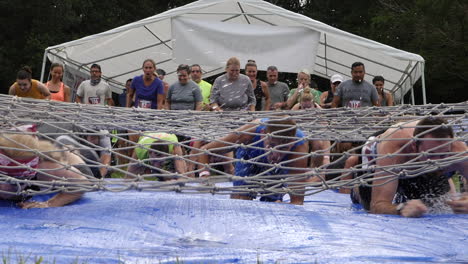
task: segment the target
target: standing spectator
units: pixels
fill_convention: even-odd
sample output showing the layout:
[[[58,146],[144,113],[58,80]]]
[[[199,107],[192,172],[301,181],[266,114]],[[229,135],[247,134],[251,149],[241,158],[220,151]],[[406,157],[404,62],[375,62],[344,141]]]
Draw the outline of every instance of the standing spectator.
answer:
[[[190,67],[184,64],[180,64],[177,69],[178,82],[176,82],[170,86],[168,92],[166,100],[167,108],[171,110],[193,110],[200,111],[202,106],[202,102],[203,98],[199,87],[196,83],[189,79],[190,71]]]
[[[235,57],[231,57],[226,64],[226,74],[217,77],[213,85],[210,100],[212,110],[217,111],[235,111],[246,110],[255,111],[256,102],[251,81],[246,75],[240,74],[240,61]]]
[[[254,93],[256,101],[255,111],[262,111],[262,110],[266,111],[270,110],[270,106],[271,102],[270,97],[269,90],[266,83],[261,81],[257,79],[257,72],[258,74],[256,62],[253,60],[248,60],[248,61],[245,67],[245,73],[250,79],[254,88]]]
[[[331,76],[330,81],[330,89],[322,94],[320,97],[320,106],[323,108],[331,108],[334,95],[336,93],[336,89],[340,83],[341,84],[343,82],[343,78],[340,74],[336,74]]]
[[[394,104],[393,96],[389,92],[385,92],[384,90],[384,86],[385,80],[383,77],[384,76],[375,76],[372,81],[374,83],[373,84],[377,90],[379,99],[378,99],[380,107],[381,106],[393,106]]]
[[[377,91],[373,85],[368,82],[364,80],[365,70],[364,64],[360,62],[356,62],[352,64],[351,69],[352,80],[348,80],[343,82],[338,86],[336,94],[334,96],[332,103],[332,107],[335,108],[341,103],[344,107],[355,108],[373,106],[379,106],[378,102],[378,98]]]
[[[62,79],[64,70],[63,65],[62,65],[58,63],[52,63],[51,67],[50,68],[50,72],[51,80],[49,81],[45,84],[51,94],[51,100],[58,101],[67,102],[71,102],[71,91],[70,87],[69,87],[62,82]]]
[[[270,93],[271,103],[271,110],[279,109],[287,106],[287,101],[290,90],[287,84],[283,82],[278,81],[278,70],[276,66],[269,66],[267,69],[268,88]]]
[[[313,108],[322,108],[314,101],[315,96],[312,91],[313,89],[309,87],[305,87],[307,88],[304,88],[300,99],[300,102],[295,104],[292,108],[291,110],[301,110]]]
[[[136,77],[132,80],[131,86],[127,93],[127,107],[131,107],[130,103],[135,94],[134,106],[141,108],[162,109],[164,105],[164,86],[162,81],[155,75],[156,67],[155,62],[151,59],[147,59],[143,62],[142,69],[144,74]]]
[[[202,70],[201,66],[197,64],[193,64],[190,68],[191,79],[199,86],[203,97],[202,108],[203,111],[209,111],[210,109],[210,97],[212,86],[211,84],[203,80],[202,79]]]
[[[125,88],[124,88],[122,93],[120,94],[118,98],[118,102],[120,107],[126,107],[127,103],[127,93],[130,88],[132,80],[131,78],[126,81]]]
[[[291,89],[290,93],[289,94],[287,103],[288,109],[289,109],[299,103],[301,100],[302,95],[305,88],[310,88],[310,93],[312,96],[313,101],[317,104],[320,104],[320,97],[322,93],[316,89],[311,88],[310,85],[311,81],[311,77],[309,71],[306,69],[304,69],[299,72],[298,73],[297,78],[298,84],[298,88]]]
[[[26,97],[38,99],[50,99],[50,93],[46,86],[40,82],[36,80],[32,79],[32,72],[30,66],[24,66],[17,74],[16,82],[9,87],[9,95],[15,95],[19,97]]]
[[[164,104],[162,105],[166,105],[166,99],[169,87],[169,85],[164,79],[166,75],[166,71],[162,69],[158,68],[157,70],[156,68],[156,73],[158,78],[163,82],[164,92]]]
[[[77,103],[92,104],[96,104],[105,105],[105,104],[113,106],[114,104],[112,97],[112,93],[110,87],[106,82],[101,79],[101,74],[102,74],[100,65],[96,64],[93,64],[90,69],[91,79],[82,82],[79,86],[77,92],[76,101]]]

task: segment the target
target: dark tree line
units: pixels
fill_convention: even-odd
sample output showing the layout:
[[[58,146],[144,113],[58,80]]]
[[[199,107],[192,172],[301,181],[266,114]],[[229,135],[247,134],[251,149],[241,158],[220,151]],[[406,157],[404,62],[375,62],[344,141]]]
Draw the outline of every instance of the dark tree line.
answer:
[[[404,50],[422,55],[426,60],[426,84],[428,92],[428,101],[433,103],[446,102],[458,102],[468,100],[468,53],[467,31],[468,11],[468,1],[464,0],[356,0],[352,1],[336,0],[270,0],[269,2],[349,32]],[[4,94],[15,79],[16,73],[22,65],[32,66],[34,78],[39,78],[44,48],[101,32],[160,13],[169,9],[183,5],[194,1],[182,0],[160,0],[156,1],[144,0],[123,1],[111,0],[102,1],[80,0],[37,1],[31,0],[18,0],[14,1],[0,0],[0,62],[0,85]],[[416,93],[417,104],[422,102],[421,95]]]

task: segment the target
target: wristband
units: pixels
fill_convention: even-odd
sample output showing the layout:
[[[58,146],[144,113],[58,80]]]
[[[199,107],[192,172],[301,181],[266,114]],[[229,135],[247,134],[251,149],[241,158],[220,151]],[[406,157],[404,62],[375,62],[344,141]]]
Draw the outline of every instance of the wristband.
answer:
[[[203,177],[211,175],[210,174],[210,172],[208,171],[203,171],[199,173],[199,177]]]
[[[402,203],[398,204],[396,208],[398,215],[401,215],[401,212],[407,204],[405,201],[404,203]]]

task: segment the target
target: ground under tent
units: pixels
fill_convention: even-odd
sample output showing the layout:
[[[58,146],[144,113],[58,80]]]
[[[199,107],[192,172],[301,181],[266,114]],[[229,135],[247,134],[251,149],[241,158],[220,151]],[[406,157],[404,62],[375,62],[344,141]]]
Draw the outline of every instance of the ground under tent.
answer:
[[[0,223],[2,258],[9,258],[12,264],[21,257],[32,260],[37,256],[42,256],[45,263],[415,263],[465,263],[468,259],[467,243],[468,239],[467,215],[455,215],[450,213],[432,214],[416,219],[385,215],[372,215],[352,206],[348,196],[330,191],[326,191],[307,197],[304,206],[254,201],[230,200],[227,196],[204,194],[182,194],[162,192],[147,192],[128,191],[124,192],[89,192],[79,201],[61,208],[34,209],[26,210],[20,209],[10,202],[0,201]]]

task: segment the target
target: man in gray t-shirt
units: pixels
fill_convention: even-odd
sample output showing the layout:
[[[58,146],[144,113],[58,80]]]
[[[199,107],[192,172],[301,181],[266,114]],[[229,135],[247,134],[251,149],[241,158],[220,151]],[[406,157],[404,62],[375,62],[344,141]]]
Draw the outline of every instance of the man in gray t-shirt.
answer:
[[[210,99],[210,103],[213,105],[218,106],[225,111],[232,111],[251,110],[251,106],[255,106],[256,102],[251,81],[246,75],[239,74],[236,80],[231,80],[228,73],[227,73],[218,77],[213,84]]]
[[[374,106],[379,106],[378,101],[378,96],[377,91],[373,85],[368,82],[364,80],[365,70],[364,65],[360,62],[354,62],[351,67],[352,80],[348,80],[342,83],[338,86],[332,102],[332,107],[335,108],[341,103],[344,107],[354,108]]]
[[[288,96],[290,91],[288,86],[286,83],[278,81],[278,69],[274,66],[269,66],[267,69],[267,77],[268,81],[267,83],[270,94],[271,103],[271,107],[272,109],[281,108],[285,104],[288,99]]]
[[[191,80],[187,80],[187,83],[183,85],[179,82],[174,83],[169,87],[167,95],[167,103],[170,107],[170,110],[201,110],[201,104],[203,100],[200,88],[195,82]]]
[[[94,104],[105,105],[105,104],[113,106],[114,104],[112,97],[112,93],[110,87],[106,82],[101,79],[101,67],[97,64],[93,64],[90,69],[91,79],[83,81],[78,87],[76,96],[75,101],[79,103],[88,104]]]

